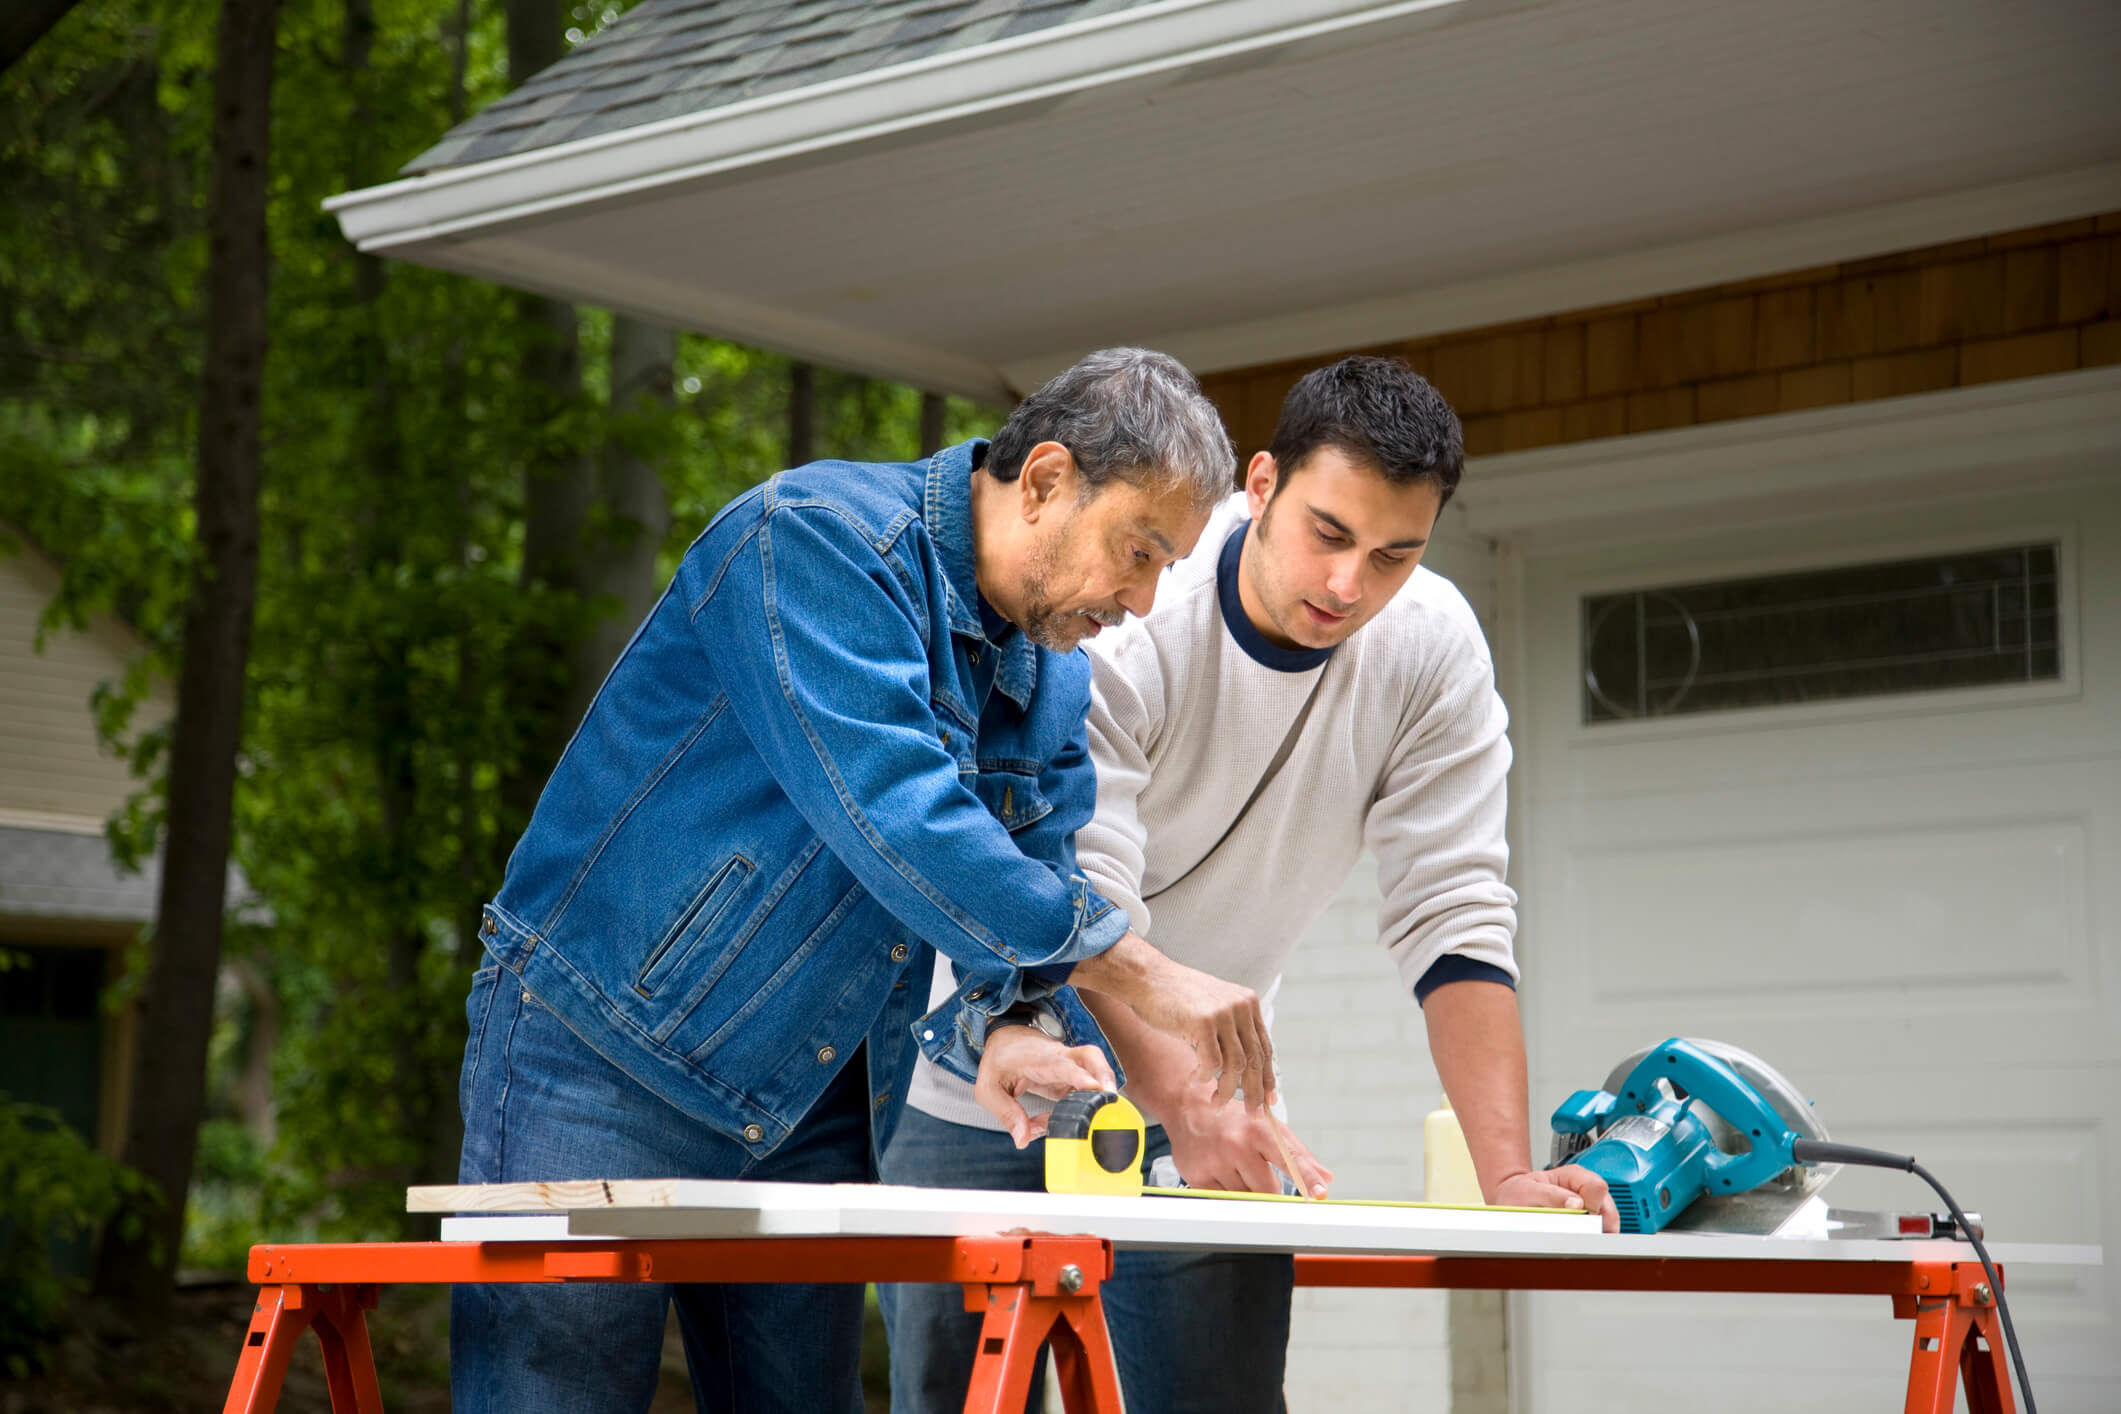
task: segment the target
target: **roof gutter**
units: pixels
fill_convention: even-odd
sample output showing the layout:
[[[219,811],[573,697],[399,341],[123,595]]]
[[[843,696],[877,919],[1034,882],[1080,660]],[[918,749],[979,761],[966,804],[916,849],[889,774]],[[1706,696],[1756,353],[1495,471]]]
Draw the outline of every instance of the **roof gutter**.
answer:
[[[1400,21],[1424,23],[1468,7],[1465,0],[1164,0],[1158,3],[603,135],[344,193],[325,201],[348,239],[364,252],[411,257],[415,248],[647,191],[965,120],[991,117],[1120,86],[1172,81],[1193,68],[1261,57],[1267,52],[1344,44],[1349,31]]]

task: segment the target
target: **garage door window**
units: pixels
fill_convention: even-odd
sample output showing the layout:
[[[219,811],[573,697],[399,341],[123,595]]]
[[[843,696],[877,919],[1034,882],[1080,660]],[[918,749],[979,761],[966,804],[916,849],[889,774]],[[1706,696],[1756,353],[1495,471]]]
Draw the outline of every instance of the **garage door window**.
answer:
[[[2057,679],[2061,673],[2057,579],[2059,546],[2048,542],[1785,574],[1632,590],[1582,600],[1582,721],[1594,724],[1736,709]]]

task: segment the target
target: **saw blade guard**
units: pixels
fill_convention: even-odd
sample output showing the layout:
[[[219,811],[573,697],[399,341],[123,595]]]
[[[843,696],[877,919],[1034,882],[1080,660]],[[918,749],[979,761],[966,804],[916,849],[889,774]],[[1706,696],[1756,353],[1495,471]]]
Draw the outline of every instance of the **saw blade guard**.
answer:
[[[1792,1165],[1791,1142],[1798,1137],[1768,1100],[1754,1089],[1724,1060],[1682,1038],[1673,1038],[1647,1054],[1623,1080],[1615,1095],[1614,1111],[1640,1113],[1666,1099],[1668,1091],[1685,1095],[1681,1113],[1690,1112],[1703,1121],[1712,1114],[1738,1137],[1743,1152],[1728,1151],[1720,1144],[1707,1158],[1702,1187],[1709,1194],[1743,1193],[1766,1182]]]
[[[1811,1104],[1790,1080],[1758,1056],[1733,1044],[1709,1038],[1677,1038],[1728,1065],[1749,1088],[1767,1102],[1797,1137],[1829,1141],[1830,1135]],[[1772,1176],[1762,1187],[1789,1194],[1792,1199],[1816,1192],[1838,1173],[1839,1165],[1806,1166],[1793,1164]],[[1701,1116],[1721,1152],[1740,1153],[1750,1145],[1722,1115],[1712,1110]],[[1644,1047],[1618,1061],[1603,1081],[1602,1089],[1615,1094],[1622,1090],[1629,1075],[1658,1047]],[[1580,1152],[1596,1135],[1555,1135],[1555,1163],[1570,1161],[1561,1151]]]

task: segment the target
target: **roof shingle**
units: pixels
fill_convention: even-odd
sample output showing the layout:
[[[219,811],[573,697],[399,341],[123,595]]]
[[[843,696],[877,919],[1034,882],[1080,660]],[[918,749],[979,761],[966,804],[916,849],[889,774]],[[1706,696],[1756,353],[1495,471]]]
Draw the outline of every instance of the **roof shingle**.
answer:
[[[645,0],[611,27],[583,41],[562,59],[451,131],[402,169],[407,176],[508,156],[909,62],[1147,4],[1154,0]]]

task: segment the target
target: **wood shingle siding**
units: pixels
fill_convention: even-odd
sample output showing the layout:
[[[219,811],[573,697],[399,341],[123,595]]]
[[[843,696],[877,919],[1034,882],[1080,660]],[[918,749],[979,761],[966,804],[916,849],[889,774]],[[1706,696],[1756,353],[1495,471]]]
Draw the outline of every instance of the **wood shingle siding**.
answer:
[[[1468,453],[1475,456],[1870,400],[2121,363],[2121,212],[1653,298],[1360,350],[1400,356],[1434,382],[1464,418]],[[1287,363],[1215,373],[1202,378],[1243,454],[1268,445],[1285,391],[1302,373],[1336,357],[1326,354]]]

